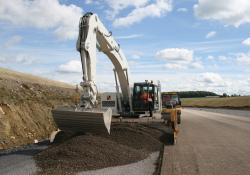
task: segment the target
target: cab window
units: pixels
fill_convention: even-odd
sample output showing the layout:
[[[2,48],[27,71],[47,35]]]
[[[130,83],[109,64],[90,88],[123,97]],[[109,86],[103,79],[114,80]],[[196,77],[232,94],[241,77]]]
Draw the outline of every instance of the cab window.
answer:
[[[136,94],[139,94],[141,91],[141,87],[140,86],[136,86],[134,90],[135,95]]]

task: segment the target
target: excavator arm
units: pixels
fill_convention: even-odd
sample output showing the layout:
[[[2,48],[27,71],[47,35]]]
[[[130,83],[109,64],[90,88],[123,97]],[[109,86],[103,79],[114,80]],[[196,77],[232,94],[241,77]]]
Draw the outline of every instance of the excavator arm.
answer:
[[[110,60],[114,66],[115,70],[117,73],[120,86],[122,94],[123,102],[126,104],[131,105],[130,84],[128,72],[128,64],[126,59],[118,43],[114,39],[111,32],[108,31],[103,24],[99,19],[97,15],[92,13],[86,13],[80,20],[79,29],[79,33],[76,48],[80,52],[82,65],[83,75],[83,81],[81,84],[83,91],[80,102],[81,107],[88,109],[96,107],[97,102],[96,95],[97,97],[96,76],[96,54],[97,48],[102,52],[107,55]]]

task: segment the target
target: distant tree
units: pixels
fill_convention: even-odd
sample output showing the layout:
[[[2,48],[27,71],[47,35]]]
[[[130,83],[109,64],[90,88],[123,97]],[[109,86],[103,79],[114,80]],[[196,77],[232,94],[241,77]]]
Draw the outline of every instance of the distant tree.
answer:
[[[228,97],[227,93],[223,93],[222,97],[223,96],[224,97]]]
[[[242,95],[239,94],[232,94],[231,97],[238,97]]]

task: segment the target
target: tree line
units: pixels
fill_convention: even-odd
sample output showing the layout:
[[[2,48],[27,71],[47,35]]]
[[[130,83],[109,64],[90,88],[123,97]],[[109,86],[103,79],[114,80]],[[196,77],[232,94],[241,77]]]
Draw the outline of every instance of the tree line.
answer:
[[[180,98],[196,98],[200,97],[215,96],[219,96],[219,95],[213,92],[205,91],[179,91],[181,92],[177,92]]]

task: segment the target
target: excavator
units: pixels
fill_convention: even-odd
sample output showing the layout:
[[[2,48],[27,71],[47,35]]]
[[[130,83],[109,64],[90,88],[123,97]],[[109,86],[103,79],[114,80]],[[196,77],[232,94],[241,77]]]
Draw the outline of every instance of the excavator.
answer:
[[[153,81],[138,82],[133,84],[130,79],[130,75],[127,60],[119,44],[115,40],[111,33],[105,27],[96,14],[89,12],[80,18],[79,31],[76,47],[80,54],[82,66],[83,80],[80,84],[82,91],[79,104],[76,106],[62,106],[52,110],[52,116],[59,129],[57,132],[52,133],[51,140],[52,141],[57,133],[62,130],[66,132],[88,132],[101,133],[106,132],[110,133],[112,115],[129,116],[138,116],[141,114],[148,114],[152,116],[154,112],[161,111],[161,100],[160,83],[155,84]],[[101,51],[107,56],[114,66],[114,73],[116,88],[116,92],[101,93],[101,107],[98,109],[98,102],[97,98],[98,92],[96,84],[96,54],[97,50]]]

